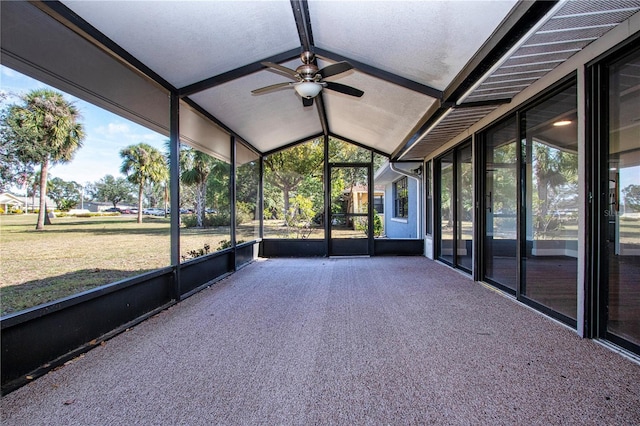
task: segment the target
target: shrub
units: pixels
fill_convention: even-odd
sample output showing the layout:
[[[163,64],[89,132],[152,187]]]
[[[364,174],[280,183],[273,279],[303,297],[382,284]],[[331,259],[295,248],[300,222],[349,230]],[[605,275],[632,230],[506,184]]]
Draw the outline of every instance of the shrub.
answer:
[[[231,223],[230,212],[226,211],[215,213],[206,215],[205,220],[205,226],[211,226],[215,227],[220,226],[230,226]]]
[[[244,202],[238,202],[236,208],[236,224],[240,224],[252,221],[255,215],[254,213],[255,209],[250,203]]]
[[[217,248],[217,251],[220,251],[231,247],[232,245],[230,240],[222,240],[219,244]],[[237,245],[241,244],[245,242],[244,240],[239,240],[238,242],[237,240]]]
[[[203,226],[205,227],[209,227],[230,226],[230,212],[219,212],[205,215]],[[183,225],[188,228],[195,227],[197,226],[197,216],[194,214],[190,214],[188,215],[182,215],[181,220]]]
[[[187,254],[182,256],[183,261],[193,258],[195,258],[209,254],[210,250],[210,244],[206,244],[202,247],[204,248],[193,250],[187,251]]]
[[[197,226],[197,219],[195,214],[190,214],[188,215],[184,214],[186,215],[181,215],[181,221],[184,226],[188,228],[195,227]]]
[[[219,244],[217,248],[218,251],[220,251],[231,247],[231,241],[229,240],[222,240]]]
[[[4,209],[0,207],[0,214],[4,214],[5,213]]]

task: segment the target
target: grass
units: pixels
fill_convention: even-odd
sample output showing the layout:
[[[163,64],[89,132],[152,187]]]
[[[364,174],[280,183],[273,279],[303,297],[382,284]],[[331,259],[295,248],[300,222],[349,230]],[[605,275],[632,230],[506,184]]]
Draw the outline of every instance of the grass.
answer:
[[[52,225],[47,225],[43,231],[35,231],[36,215],[0,215],[0,272],[3,278],[0,284],[0,314],[4,315],[68,296],[96,287],[170,265],[170,229],[169,218],[144,217],[142,224],[136,223],[135,216],[105,216],[84,218],[66,217],[52,219]],[[223,240],[229,240],[229,227],[205,229],[181,229],[181,255],[188,257],[188,251],[203,248],[207,243],[213,253]]]

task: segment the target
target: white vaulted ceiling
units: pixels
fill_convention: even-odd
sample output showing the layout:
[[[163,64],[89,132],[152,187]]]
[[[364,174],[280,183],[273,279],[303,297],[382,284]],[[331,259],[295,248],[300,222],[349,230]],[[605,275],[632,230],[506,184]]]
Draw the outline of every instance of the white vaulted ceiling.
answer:
[[[181,117],[182,136],[190,141],[207,127],[189,129],[184,126],[201,126],[207,119],[215,123],[220,135],[198,143],[200,148],[224,157],[229,147],[213,146],[224,142],[223,133],[235,135],[263,153],[326,133],[364,145],[392,157],[421,158],[456,132],[463,131],[495,108],[491,102],[504,102],[533,81],[510,77],[519,63],[526,67],[547,57],[546,50],[559,48],[559,62],[593,40],[586,35],[561,43],[565,26],[587,27],[595,18],[600,26],[596,38],[638,10],[639,0],[602,2],[567,2],[567,7],[558,7],[553,17],[545,16],[554,5],[550,2],[503,0],[445,1],[332,1],[276,0],[254,1],[83,1],[63,0],[59,2],[2,2],[2,64],[17,68],[129,118],[168,134],[169,127],[168,96],[171,92],[182,97],[185,112],[199,117]],[[259,64],[271,60],[294,70],[301,62],[298,56],[305,49],[315,52],[320,68],[346,59],[355,69],[326,79],[364,90],[364,95],[359,98],[324,89],[311,106],[305,106],[292,87],[253,96],[251,90],[291,80]],[[527,34],[532,39],[482,83],[477,79],[543,18],[549,23],[537,33]],[[485,102],[449,112],[439,127],[431,124],[470,87],[467,102]],[[506,93],[498,93],[500,76],[520,82]]]
[[[61,2],[172,85],[179,89],[291,50],[303,51],[291,1],[65,1]],[[513,0],[505,1],[407,1],[361,1],[351,2],[313,1],[307,2],[314,47],[344,56],[439,91],[444,90],[517,3]],[[256,96],[249,93],[254,89],[289,79],[265,69],[188,95],[193,101],[263,153],[323,133],[317,102],[311,107],[303,107],[301,100],[291,88]],[[356,70],[327,79],[356,87],[366,93],[361,99],[324,89],[322,93],[329,132],[371,147],[390,155],[420,122],[437,98],[367,74],[356,66]],[[294,69],[302,62],[294,56],[281,64]],[[319,68],[337,62],[318,54]]]

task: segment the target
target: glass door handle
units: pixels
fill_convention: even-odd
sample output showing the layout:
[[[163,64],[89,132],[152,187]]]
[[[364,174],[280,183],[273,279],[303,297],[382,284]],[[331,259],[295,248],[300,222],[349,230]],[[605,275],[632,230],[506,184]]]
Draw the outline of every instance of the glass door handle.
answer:
[[[488,201],[486,209],[490,212],[492,212],[492,192],[490,191],[486,196],[488,199]]]

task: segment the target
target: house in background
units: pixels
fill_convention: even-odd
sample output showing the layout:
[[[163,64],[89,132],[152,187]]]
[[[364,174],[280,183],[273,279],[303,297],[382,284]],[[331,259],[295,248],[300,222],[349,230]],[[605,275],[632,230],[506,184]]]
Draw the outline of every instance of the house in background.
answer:
[[[376,188],[384,188],[383,207],[384,213],[381,217],[383,221],[384,236],[388,238],[418,238],[421,232],[419,227],[420,219],[419,215],[420,205],[419,189],[421,185],[421,178],[416,172],[415,164],[413,170],[404,165],[400,168],[392,166],[388,161],[376,171],[374,178]]]
[[[7,214],[13,210],[16,209],[24,210],[26,203],[24,199],[7,192],[5,192],[0,194],[0,208],[3,210],[4,214]]]
[[[23,196],[16,195],[8,192],[0,193],[0,206],[4,211],[5,214],[10,213],[12,209],[19,209],[25,212],[33,212],[39,209],[39,199],[31,197],[26,198]],[[54,211],[57,207],[56,202],[47,196],[44,201],[48,211]]]

